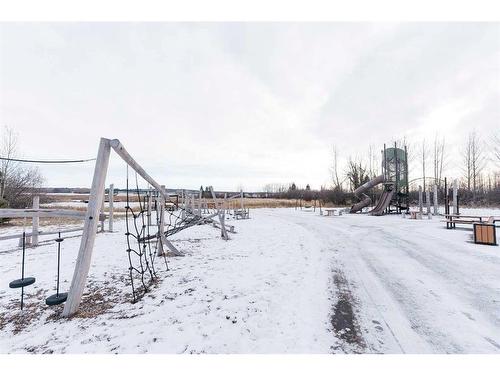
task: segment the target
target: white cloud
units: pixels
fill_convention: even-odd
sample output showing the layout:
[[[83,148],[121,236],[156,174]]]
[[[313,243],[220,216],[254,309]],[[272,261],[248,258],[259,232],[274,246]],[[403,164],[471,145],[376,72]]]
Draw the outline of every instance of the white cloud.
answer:
[[[445,125],[443,132],[454,134],[453,143],[458,145],[472,125],[488,132],[499,126],[499,24],[361,24],[357,23],[273,24],[161,24],[0,24],[0,123],[14,127],[22,137],[21,144],[26,156],[54,158],[93,156],[100,136],[119,138],[134,156],[161,181],[171,187],[194,187],[209,183],[220,189],[233,189],[241,183],[249,190],[259,190],[265,183],[294,181],[316,187],[328,181],[329,150],[334,142],[343,155],[364,153],[370,143],[377,147],[401,137],[419,137]],[[43,167],[49,185],[90,186],[91,168]],[[109,181],[118,182],[123,176],[124,167],[117,158],[112,158]]]

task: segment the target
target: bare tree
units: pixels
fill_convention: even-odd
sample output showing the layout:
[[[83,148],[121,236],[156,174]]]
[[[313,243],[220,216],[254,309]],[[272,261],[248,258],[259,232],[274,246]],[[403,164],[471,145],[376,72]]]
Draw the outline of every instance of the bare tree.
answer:
[[[481,174],[486,164],[486,158],[483,151],[483,143],[474,130],[471,135],[471,156],[472,174],[473,194],[478,190],[478,184],[481,180]]]
[[[17,165],[9,159],[16,157],[17,140],[17,136],[12,129],[8,127],[4,127],[2,130],[2,141],[0,145],[0,154],[3,158],[0,162],[0,198],[5,198],[5,192],[7,181],[10,174],[15,174],[15,169],[17,169]]]
[[[482,141],[474,130],[468,134],[468,135],[464,150],[463,163],[463,167],[462,167],[468,190],[472,192],[474,197],[477,190],[480,179],[480,176],[486,164],[486,160],[483,150]]]
[[[338,190],[341,190],[341,184],[342,184],[339,178],[338,169],[338,153],[337,149],[335,145],[333,145],[332,150],[333,151],[332,155],[333,159],[332,160],[332,164],[330,168],[330,171],[334,188]]]
[[[43,179],[38,168],[26,168],[19,162],[11,160],[17,158],[17,148],[18,138],[16,133],[9,127],[2,128],[2,141],[0,145],[0,155],[3,159],[0,160],[0,198],[6,201],[10,207],[19,207],[26,206],[31,199],[34,188],[41,186]]]
[[[437,134],[436,135],[434,141],[433,165],[434,177],[436,182],[439,187],[441,186],[441,181],[446,157],[445,150],[445,137],[439,138]]]
[[[265,185],[264,184],[263,190],[264,192],[271,193],[282,193],[287,191],[288,189],[288,185],[279,183],[269,183]]]
[[[368,173],[370,177],[371,178],[375,178],[378,173],[379,170],[377,166],[378,164],[378,160],[377,153],[375,150],[374,146],[370,144],[369,146],[368,155]]]
[[[494,135],[493,133],[492,142],[492,148],[493,158],[494,160],[500,168],[500,131],[497,131]]]
[[[462,168],[464,173],[464,177],[468,191],[471,191],[472,171],[472,164],[471,160],[472,160],[471,134],[469,134],[464,148],[463,151],[463,166]]]
[[[425,137],[422,141],[421,150],[421,164],[422,168],[423,186],[423,191],[425,194],[426,190],[426,162],[428,157],[427,152],[427,147]]]
[[[360,186],[366,182],[369,181],[369,177],[367,173],[367,168],[363,165],[361,161],[357,161],[350,158],[347,167],[346,176],[350,182],[351,190],[353,191]]]

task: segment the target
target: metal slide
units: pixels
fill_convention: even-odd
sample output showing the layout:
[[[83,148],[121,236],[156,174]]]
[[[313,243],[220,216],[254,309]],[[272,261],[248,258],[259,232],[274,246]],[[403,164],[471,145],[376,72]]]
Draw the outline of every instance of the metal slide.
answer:
[[[378,216],[383,215],[383,214],[385,210],[389,205],[392,199],[393,193],[394,195],[395,190],[393,188],[389,190],[384,190],[384,191],[377,204],[369,213],[371,215]]]
[[[354,192],[354,195],[358,198],[362,199],[361,201],[355,204],[351,208],[350,213],[355,213],[359,211],[363,208],[371,204],[372,202],[371,198],[364,193],[368,190],[381,183],[385,181],[384,175],[380,175],[357,188]]]

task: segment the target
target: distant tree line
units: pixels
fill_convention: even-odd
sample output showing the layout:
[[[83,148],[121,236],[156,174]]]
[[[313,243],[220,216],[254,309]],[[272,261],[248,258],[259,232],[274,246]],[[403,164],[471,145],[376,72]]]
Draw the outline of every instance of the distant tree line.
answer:
[[[397,147],[402,148],[406,147],[408,151],[409,177],[409,189],[410,201],[414,204],[418,202],[418,190],[420,185],[424,193],[428,190],[433,191],[435,183],[442,198],[444,191],[444,179],[454,166],[454,175],[449,175],[448,188],[452,185],[453,179],[457,178],[459,185],[459,194],[461,203],[469,205],[500,205],[500,130],[490,135],[488,139],[484,139],[474,129],[465,137],[461,150],[461,159],[452,164],[446,146],[446,138],[436,135],[431,142],[425,139],[410,144],[405,138],[396,140]],[[302,199],[306,200],[317,199],[337,205],[351,205],[355,200],[353,192],[359,186],[381,174],[382,154],[376,152],[374,147],[370,145],[364,157],[347,156],[341,168],[340,157],[337,147],[333,146],[330,170],[331,182],[328,186],[322,186],[316,190],[311,190],[309,186],[299,188],[295,183],[283,184],[267,184],[262,189],[271,197],[290,199]],[[374,201],[380,196],[382,189],[380,185],[367,192]],[[460,175],[456,175],[456,171],[460,171]]]

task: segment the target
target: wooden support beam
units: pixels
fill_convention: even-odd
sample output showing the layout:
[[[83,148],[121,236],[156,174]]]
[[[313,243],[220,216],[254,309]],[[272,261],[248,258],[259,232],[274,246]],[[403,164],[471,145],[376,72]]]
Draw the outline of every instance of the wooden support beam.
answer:
[[[62,217],[79,218],[83,219],[86,215],[84,211],[72,210],[50,209],[0,209],[0,218],[23,218],[46,217]]]
[[[104,201],[105,201],[104,197],[105,193],[103,193],[103,198],[101,204],[99,219],[100,224],[100,228],[99,232],[103,233],[105,229],[104,230],[104,225],[106,217],[105,214],[104,209],[105,205]]]
[[[32,234],[33,232],[32,239],[32,246],[37,246],[38,244],[39,221],[39,216],[34,216],[32,219]],[[39,208],[40,197],[37,195],[33,197],[33,203],[32,207],[34,210],[38,210]]]
[[[152,191],[150,188],[147,196],[148,200],[147,211],[147,225],[150,226],[151,226],[152,205]]]
[[[168,200],[168,197],[159,184],[138,164],[126,150],[123,146],[118,139],[114,139],[109,141],[111,146],[120,157],[145,180],[157,190],[158,190],[165,200]]]
[[[114,209],[114,184],[110,184],[108,192],[109,212],[109,220],[108,224],[109,226],[108,228],[109,232],[113,232]]]
[[[221,232],[221,237],[225,240],[229,240],[229,237],[227,233],[224,221],[225,221],[225,215],[224,210],[221,211],[217,206],[217,199],[212,187],[210,189],[215,205],[216,211],[219,217],[220,226]]]
[[[99,209],[104,198],[104,188],[107,171],[109,163],[110,151],[110,139],[101,138],[95,166],[89,201],[86,212],[82,237],[71,284],[63,312],[63,317],[68,317],[74,314],[78,309],[85,286],[90,266],[93,248],[97,229]]]
[[[161,256],[165,255],[164,245],[167,246],[167,242],[166,238],[164,234],[165,230],[164,229],[164,222],[165,216],[164,214],[166,201],[165,199],[165,195],[163,194],[162,193],[165,187],[166,186],[162,185],[160,187],[161,191],[159,191],[159,196],[158,200],[160,208],[159,211],[160,218],[159,219],[159,226],[158,230],[160,238],[159,245],[157,251],[157,256]]]
[[[454,179],[453,184],[453,214],[457,215],[459,214],[458,205],[458,180],[456,179]]]
[[[177,256],[185,256],[185,254],[184,254],[177,249],[165,236],[165,235],[162,231],[161,234],[160,233],[162,243],[170,250],[170,252]]]
[[[236,233],[233,225],[224,224],[227,230],[231,233]],[[221,225],[220,222],[215,219],[212,222],[212,223],[216,228],[221,229]]]
[[[67,233],[79,231],[83,230],[83,226],[79,228],[69,229],[63,229],[55,231],[51,231],[47,232],[43,231],[38,231],[38,236],[53,235],[55,235],[59,233]],[[16,234],[4,236],[0,236],[0,241],[14,239],[23,237],[23,236],[22,232],[21,234]],[[35,236],[33,232],[29,233],[25,233],[26,238],[30,238]]]
[[[241,209],[243,213],[244,211],[244,196],[242,188],[240,191],[241,196],[240,201],[241,199]]]

